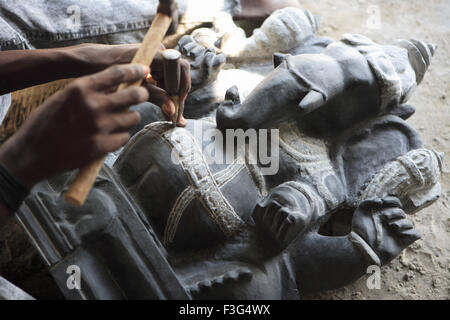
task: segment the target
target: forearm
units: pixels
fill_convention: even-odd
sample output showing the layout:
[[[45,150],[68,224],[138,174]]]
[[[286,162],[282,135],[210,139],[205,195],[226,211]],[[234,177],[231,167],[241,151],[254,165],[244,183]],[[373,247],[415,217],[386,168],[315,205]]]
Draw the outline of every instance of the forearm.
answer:
[[[27,144],[27,138],[21,130],[0,146],[0,165],[3,165],[10,172],[26,187],[30,189],[41,180],[45,178],[45,172],[41,162],[39,164],[39,159],[42,155],[35,153]]]
[[[15,144],[14,136],[0,147],[0,229],[14,213],[21,204],[24,199],[29,193],[29,191],[39,178],[30,173],[29,170],[32,165],[33,157],[30,157],[27,150],[20,150],[19,146]],[[35,173],[40,171],[36,168],[33,168]]]
[[[69,78],[84,75],[87,71],[87,64],[72,53],[70,49],[63,48],[61,49],[35,50],[19,50],[0,52],[0,94],[3,94],[35,85],[65,78]]]
[[[378,264],[377,257],[370,254],[363,248],[359,242],[354,240],[351,236],[337,237],[327,237],[313,232],[298,240],[300,242],[290,248],[291,258],[294,263],[299,287],[304,292],[316,292],[338,288],[347,285],[366,274],[368,266]]]
[[[116,46],[89,44],[62,48],[34,50],[17,50],[0,52],[0,94],[6,93],[36,85],[48,82],[62,79],[79,77],[100,71],[114,64],[120,64],[129,63],[137,49],[139,45],[126,45]]]

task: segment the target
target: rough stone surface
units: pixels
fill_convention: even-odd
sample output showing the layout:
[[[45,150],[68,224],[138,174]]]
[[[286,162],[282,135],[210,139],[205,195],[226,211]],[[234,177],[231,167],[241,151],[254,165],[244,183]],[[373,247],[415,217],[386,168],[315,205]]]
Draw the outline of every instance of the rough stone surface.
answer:
[[[0,300],[35,300],[31,296],[5,279],[1,277],[0,278]]]
[[[54,281],[47,270],[43,261],[36,250],[33,246],[24,232],[19,226],[14,219],[0,229],[0,275],[7,279],[15,285],[21,288],[37,299],[61,299],[62,296]]]

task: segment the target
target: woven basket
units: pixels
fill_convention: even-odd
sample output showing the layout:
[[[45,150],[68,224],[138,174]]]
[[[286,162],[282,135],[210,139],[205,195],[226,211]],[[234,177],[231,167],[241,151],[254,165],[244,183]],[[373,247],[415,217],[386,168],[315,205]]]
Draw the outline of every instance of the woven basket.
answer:
[[[11,105],[5,118],[0,127],[0,144],[2,144],[11,136],[16,132],[28,117],[30,113],[42,105],[44,101],[55,93],[67,87],[74,79],[64,79],[36,86],[13,92],[12,94]]]

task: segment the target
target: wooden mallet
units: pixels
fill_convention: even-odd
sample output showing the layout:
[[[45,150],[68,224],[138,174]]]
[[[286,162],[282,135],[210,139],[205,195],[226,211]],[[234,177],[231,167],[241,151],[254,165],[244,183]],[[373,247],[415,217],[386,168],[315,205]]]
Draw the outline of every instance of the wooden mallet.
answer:
[[[163,39],[169,28],[172,21],[172,14],[176,7],[175,0],[160,0],[157,14],[148,32],[145,37],[132,62],[150,66],[158,50]],[[64,197],[68,203],[79,206],[83,205],[91,189],[104,162],[105,158],[101,158],[79,170],[78,174],[66,193]],[[123,84],[119,86],[118,91],[122,90],[130,86],[141,86],[143,79],[131,85]]]

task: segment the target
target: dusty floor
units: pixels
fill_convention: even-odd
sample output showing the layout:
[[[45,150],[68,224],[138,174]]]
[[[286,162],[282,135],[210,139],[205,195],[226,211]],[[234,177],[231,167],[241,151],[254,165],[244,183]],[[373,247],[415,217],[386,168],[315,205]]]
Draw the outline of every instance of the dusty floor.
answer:
[[[303,7],[322,17],[322,25],[318,34],[338,39],[340,35],[347,32],[364,34],[380,43],[388,43],[401,38],[413,38],[437,44],[438,49],[427,75],[409,103],[417,107],[417,112],[409,121],[422,135],[426,147],[446,154],[444,169],[441,179],[442,187],[442,197],[439,201],[413,217],[416,228],[422,233],[423,237],[388,266],[382,269],[380,290],[369,290],[366,285],[367,277],[361,279],[352,285],[342,289],[308,297],[312,299],[450,299],[450,81],[450,0],[423,1],[419,0],[339,0],[299,0]],[[375,17],[379,12],[379,24]]]

